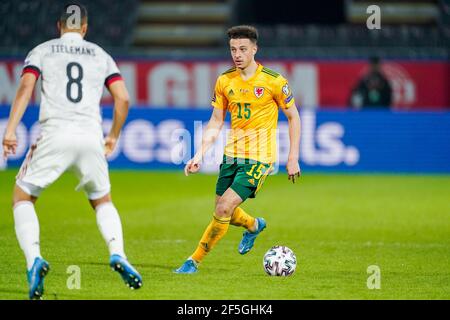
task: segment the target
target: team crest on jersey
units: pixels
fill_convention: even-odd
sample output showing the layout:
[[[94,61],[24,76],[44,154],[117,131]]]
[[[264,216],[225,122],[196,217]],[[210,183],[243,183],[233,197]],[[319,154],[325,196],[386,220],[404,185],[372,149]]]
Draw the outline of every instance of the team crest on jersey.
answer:
[[[264,89],[265,91],[264,87],[254,87],[254,93],[257,98],[260,98],[264,93]]]

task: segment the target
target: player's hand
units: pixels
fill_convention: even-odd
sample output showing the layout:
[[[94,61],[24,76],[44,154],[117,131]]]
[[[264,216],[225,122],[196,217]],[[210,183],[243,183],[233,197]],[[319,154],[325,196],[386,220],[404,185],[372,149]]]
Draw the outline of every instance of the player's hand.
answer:
[[[107,158],[114,150],[116,146],[117,142],[118,139],[109,135],[105,137],[105,154]]]
[[[3,156],[5,160],[8,156],[9,155],[14,154],[16,153],[17,145],[17,138],[15,133],[5,133],[2,143],[3,147]]]
[[[184,169],[184,172],[187,177],[190,173],[197,173],[200,169],[201,158],[200,160],[199,157],[195,156],[193,157],[195,158],[190,159],[187,163]]]
[[[296,180],[296,179],[300,178],[301,172],[299,164],[297,160],[288,160],[288,162],[286,166],[286,168],[288,175],[288,180],[291,180],[294,184]]]

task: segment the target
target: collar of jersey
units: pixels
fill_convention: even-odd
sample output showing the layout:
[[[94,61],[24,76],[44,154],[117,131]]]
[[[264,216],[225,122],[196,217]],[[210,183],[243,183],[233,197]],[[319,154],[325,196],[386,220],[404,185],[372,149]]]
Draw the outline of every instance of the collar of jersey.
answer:
[[[261,71],[263,67],[260,63],[256,63],[258,64],[258,67],[255,72],[253,76],[246,80],[245,81],[239,73],[239,75],[240,79],[245,82],[249,82],[255,79],[256,77]]]
[[[81,40],[83,39],[80,33],[76,32],[65,32],[61,37],[61,39],[79,40]]]

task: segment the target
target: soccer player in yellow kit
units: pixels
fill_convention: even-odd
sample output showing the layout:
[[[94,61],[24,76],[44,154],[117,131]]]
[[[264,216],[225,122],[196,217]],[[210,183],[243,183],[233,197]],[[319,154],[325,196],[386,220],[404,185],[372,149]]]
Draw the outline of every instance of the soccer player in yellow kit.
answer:
[[[300,176],[299,157],[300,133],[300,117],[293,96],[286,79],[279,74],[257,63],[254,58],[257,51],[258,34],[256,28],[249,26],[235,26],[228,30],[230,48],[235,67],[224,72],[217,80],[212,105],[214,107],[211,118],[203,135],[201,148],[185,166],[185,175],[199,171],[203,156],[215,141],[223,126],[227,111],[231,113],[231,130],[224,152],[224,157],[216,187],[216,203],[213,218],[204,233],[194,253],[174,272],[185,274],[195,273],[200,263],[216,244],[226,233],[230,224],[246,228],[238,249],[240,254],[245,254],[250,251],[258,234],[267,226],[264,218],[254,218],[238,206],[247,199],[255,197],[276,160],[276,132],[279,107],[288,119],[289,126],[290,148],[287,166],[288,179],[294,182]]]

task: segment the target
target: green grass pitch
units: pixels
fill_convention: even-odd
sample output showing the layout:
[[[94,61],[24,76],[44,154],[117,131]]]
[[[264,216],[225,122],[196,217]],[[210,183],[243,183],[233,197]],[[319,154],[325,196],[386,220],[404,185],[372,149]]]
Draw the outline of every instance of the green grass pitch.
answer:
[[[144,280],[144,288],[133,292],[125,286],[120,277],[108,267],[108,252],[96,225],[95,217],[83,193],[74,191],[77,181],[68,173],[43,193],[36,206],[41,226],[41,248],[43,256],[50,262],[51,270],[45,281],[45,299],[337,299],[450,299],[450,176],[354,175],[322,175],[305,173],[299,184],[292,185],[284,174],[269,177],[257,198],[246,202],[243,207],[252,215],[266,217],[268,228],[259,236],[252,251],[243,257],[236,251],[243,229],[231,226],[227,234],[204,261],[196,275],[178,275],[172,273],[194,249],[213,212],[216,176],[199,174],[187,178],[180,172],[111,171],[113,200],[121,215],[128,258],[140,271]],[[16,240],[10,203],[16,169],[0,172],[0,299],[27,299],[27,287],[24,258]],[[262,255],[272,246],[276,244],[289,246],[297,255],[298,263],[296,272],[290,277],[268,277],[262,269]],[[381,289],[367,289],[367,267],[375,264],[381,269]],[[81,289],[67,289],[67,267],[77,265],[81,271]]]

